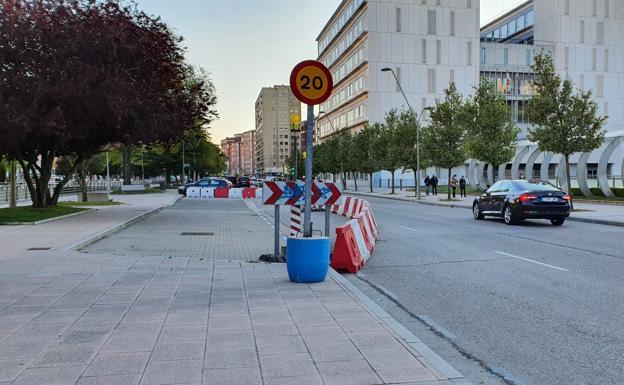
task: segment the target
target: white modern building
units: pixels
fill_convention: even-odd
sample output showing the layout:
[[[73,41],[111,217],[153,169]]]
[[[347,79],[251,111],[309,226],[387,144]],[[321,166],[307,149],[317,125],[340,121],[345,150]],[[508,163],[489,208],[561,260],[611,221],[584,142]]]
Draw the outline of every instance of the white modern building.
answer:
[[[607,139],[601,148],[586,154],[576,154],[572,159],[572,174],[577,179],[573,183],[589,195],[589,187],[600,187],[605,195],[612,195],[611,187],[622,187],[624,148],[624,66],[624,0],[530,0],[480,27],[479,0],[343,0],[336,11],[318,37],[319,59],[329,67],[335,79],[336,87],[331,99],[323,105],[317,135],[321,140],[335,130],[350,129],[356,131],[368,123],[380,121],[391,108],[407,108],[406,103],[391,72],[380,72],[383,67],[392,68],[404,90],[411,106],[417,113],[443,96],[443,91],[452,80],[464,96],[470,95],[480,76],[493,79],[498,91],[505,95],[511,107],[514,119],[522,129],[518,142],[518,150],[514,161],[495,170],[477,160],[471,160],[455,171],[457,175],[466,175],[473,187],[483,187],[491,181],[495,172],[500,177],[536,177],[562,183],[560,156],[541,152],[527,140],[528,122],[523,108],[533,92],[530,67],[535,53],[546,52],[554,56],[556,68],[560,75],[570,77],[579,89],[592,90],[600,114],[608,115]],[[379,173],[376,178],[388,178],[387,173]],[[405,179],[413,180],[413,175],[403,175]],[[427,170],[442,176],[439,170]]]

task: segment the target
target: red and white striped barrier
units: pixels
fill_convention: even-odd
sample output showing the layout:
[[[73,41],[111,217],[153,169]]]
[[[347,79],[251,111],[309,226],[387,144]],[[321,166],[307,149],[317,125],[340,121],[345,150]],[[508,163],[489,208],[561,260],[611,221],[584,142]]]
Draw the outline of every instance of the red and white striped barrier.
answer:
[[[186,193],[186,198],[199,198],[210,199],[215,198],[238,199],[246,199],[255,198],[261,194],[257,192],[261,189],[253,188],[210,188],[188,187]]]
[[[301,206],[294,205],[291,206],[290,225],[290,237],[294,237],[301,233],[302,229],[303,218],[301,210]]]
[[[346,196],[342,205],[336,206],[332,206],[332,212],[336,214],[351,218],[345,225],[336,228],[337,237],[331,261],[332,268],[355,273],[361,269],[372,253],[379,233],[378,226],[369,202],[362,199]]]

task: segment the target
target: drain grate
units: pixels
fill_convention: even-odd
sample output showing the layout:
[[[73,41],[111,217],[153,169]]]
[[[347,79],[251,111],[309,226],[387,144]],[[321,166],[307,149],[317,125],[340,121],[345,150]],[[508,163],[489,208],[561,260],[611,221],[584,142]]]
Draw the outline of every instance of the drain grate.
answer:
[[[215,234],[212,232],[183,232],[179,235],[184,236],[211,236]]]
[[[31,248],[26,249],[29,251],[42,251],[49,250],[52,248],[50,247],[33,247]]]

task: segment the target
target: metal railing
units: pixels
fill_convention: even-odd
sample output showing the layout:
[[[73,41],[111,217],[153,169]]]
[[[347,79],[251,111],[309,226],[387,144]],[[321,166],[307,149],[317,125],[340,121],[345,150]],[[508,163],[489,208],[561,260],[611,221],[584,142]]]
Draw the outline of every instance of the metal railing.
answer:
[[[23,200],[30,200],[30,193],[26,183],[20,183],[16,185],[16,198],[18,201]],[[107,191],[107,181],[103,180],[99,180],[97,181],[92,181],[87,183],[87,192],[100,191]],[[80,185],[76,181],[71,181],[61,189],[61,195],[77,194],[81,192]],[[0,183],[0,202],[8,202],[10,195],[9,183],[4,183]],[[121,187],[122,181],[116,180],[111,180],[110,183],[111,190]],[[50,183],[48,187],[52,190],[56,187],[57,183]]]

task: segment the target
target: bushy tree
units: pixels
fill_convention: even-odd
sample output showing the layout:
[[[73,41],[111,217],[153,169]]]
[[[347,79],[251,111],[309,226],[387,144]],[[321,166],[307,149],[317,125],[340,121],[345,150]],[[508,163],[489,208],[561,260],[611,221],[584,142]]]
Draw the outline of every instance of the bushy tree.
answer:
[[[369,187],[371,194],[373,191],[373,173],[378,170],[376,158],[375,159],[373,146],[374,146],[378,131],[376,126],[366,126],[358,133],[353,136],[351,154],[357,172],[366,173],[369,177]]]
[[[535,74],[534,88],[536,93],[529,101],[526,111],[533,126],[529,131],[529,139],[537,143],[541,150],[562,154],[565,160],[565,171],[568,193],[572,195],[569,156],[577,152],[589,152],[601,146],[604,141],[605,133],[603,127],[608,117],[597,115],[597,105],[592,99],[592,92],[575,89],[570,78],[563,79],[556,74],[552,58],[547,55],[539,54],[535,59],[532,69]]]
[[[121,143],[127,146],[170,141],[196,125],[198,121],[213,118],[214,90],[207,86],[202,77],[189,72],[189,67],[185,64],[181,42],[164,22],[120,1],[62,0],[31,1],[27,0],[0,0],[0,138],[0,151],[20,162],[35,208],[56,204],[62,188],[70,179],[65,177],[51,192],[48,185],[56,157],[74,157],[74,167],[101,150],[104,145]]]
[[[467,101],[465,110],[466,114],[467,129],[466,144],[466,153],[468,157],[489,163],[494,168],[494,180],[489,183],[495,182],[499,165],[504,164],[512,160],[515,153],[517,137],[519,133],[519,129],[513,122],[511,118],[511,111],[504,97],[497,93],[493,83],[486,79],[481,79],[479,86],[475,90],[475,95]]]
[[[379,161],[381,169],[391,172],[391,194],[395,194],[395,171],[403,165],[404,158],[405,142],[400,130],[401,122],[400,114],[395,109],[391,109],[386,115],[383,124],[376,126],[379,131],[375,145],[376,149],[375,155]]]
[[[453,82],[445,91],[445,96],[443,101],[437,102],[430,116],[430,125],[422,130],[423,148],[428,157],[434,165],[447,169],[448,173],[448,180],[451,180],[452,168],[463,163],[466,159],[465,148],[466,133],[465,104],[461,96],[457,91],[455,84]],[[451,199],[450,187],[448,190],[448,199]]]

